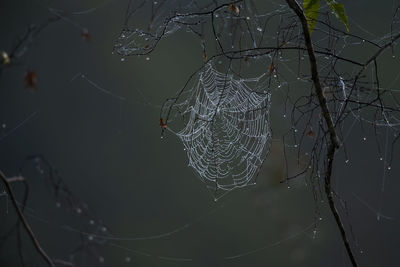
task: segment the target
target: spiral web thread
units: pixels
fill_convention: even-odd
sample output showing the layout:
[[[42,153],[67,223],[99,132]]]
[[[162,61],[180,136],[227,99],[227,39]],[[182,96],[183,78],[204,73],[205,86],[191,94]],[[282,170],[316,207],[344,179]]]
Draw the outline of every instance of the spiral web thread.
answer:
[[[261,82],[263,76],[253,79],[234,79],[233,75],[221,73],[214,69],[211,64],[207,64],[198,76],[198,80],[183,102],[179,103],[176,99],[172,99],[164,105],[164,112],[171,112],[169,123],[176,117],[181,117],[184,121],[183,128],[176,132],[169,127],[168,129],[176,134],[181,140],[187,153],[189,164],[196,172],[209,189],[221,192],[220,190],[227,191],[254,183],[254,178],[268,153],[271,136],[269,116],[270,94]]]

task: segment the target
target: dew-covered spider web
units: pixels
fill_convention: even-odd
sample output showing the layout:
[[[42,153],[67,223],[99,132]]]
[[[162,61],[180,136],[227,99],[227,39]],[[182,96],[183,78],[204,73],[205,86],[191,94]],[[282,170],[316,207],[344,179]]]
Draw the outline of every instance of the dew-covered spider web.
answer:
[[[180,97],[168,100],[164,105],[162,111],[168,124],[164,126],[179,137],[183,144],[189,160],[189,164],[196,172],[209,189],[222,190],[226,191],[252,184],[260,167],[268,153],[271,134],[269,117],[270,101],[270,94],[262,81],[263,76],[253,79],[236,79],[232,74],[219,72],[210,64],[206,64],[199,74],[196,83],[186,92],[180,95]],[[178,124],[182,121],[181,128],[176,129],[168,126]]]

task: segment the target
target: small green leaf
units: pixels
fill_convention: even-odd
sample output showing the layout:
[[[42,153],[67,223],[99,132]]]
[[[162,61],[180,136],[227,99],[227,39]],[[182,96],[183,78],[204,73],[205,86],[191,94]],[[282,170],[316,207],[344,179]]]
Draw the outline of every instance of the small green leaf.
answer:
[[[320,7],[319,0],[304,0],[304,4],[303,2],[306,17],[308,22],[308,26],[309,28],[310,34],[312,33],[316,25],[317,20],[319,13]]]
[[[328,3],[336,17],[344,24],[348,32],[350,31],[349,29],[348,18],[345,11],[344,5],[341,3],[337,3],[336,1],[332,0],[327,0]]]

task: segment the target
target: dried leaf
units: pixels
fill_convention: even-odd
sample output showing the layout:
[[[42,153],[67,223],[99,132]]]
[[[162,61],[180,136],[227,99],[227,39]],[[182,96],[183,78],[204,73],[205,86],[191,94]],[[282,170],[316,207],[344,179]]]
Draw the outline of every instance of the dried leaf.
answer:
[[[82,38],[87,41],[91,41],[92,37],[87,28],[83,28],[81,34]]]
[[[230,10],[237,15],[239,15],[240,11],[239,7],[238,6],[234,4],[230,4],[229,7]]]
[[[26,73],[24,78],[25,82],[25,86],[33,91],[37,90],[36,89],[37,83],[37,73],[35,71],[31,70]]]
[[[8,54],[4,51],[3,50],[1,55],[3,60],[3,64],[11,65],[9,64],[11,64],[11,60]]]
[[[275,70],[275,66],[273,62],[272,62],[269,69],[271,75]]]
[[[167,127],[167,125],[163,118],[160,118],[160,127],[163,127],[161,128],[166,129]]]
[[[308,136],[314,138],[315,138],[316,135],[314,131],[313,130],[309,130],[306,134],[306,136]]]

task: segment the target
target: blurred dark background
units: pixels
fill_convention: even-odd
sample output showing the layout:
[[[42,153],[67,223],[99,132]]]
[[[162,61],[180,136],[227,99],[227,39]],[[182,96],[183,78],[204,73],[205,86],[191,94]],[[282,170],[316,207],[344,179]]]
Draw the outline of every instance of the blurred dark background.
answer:
[[[279,136],[274,136],[271,153],[260,173],[257,186],[235,190],[216,202],[188,165],[182,143],[172,134],[160,139],[159,110],[164,99],[174,95],[192,72],[202,64],[199,42],[184,33],[165,39],[150,57],[128,57],[123,60],[112,52],[114,42],[121,30],[128,1],[4,1],[0,3],[0,51],[8,51],[31,24],[39,24],[53,16],[48,7],[65,11],[65,18],[52,23],[36,36],[23,57],[9,68],[3,68],[0,78],[0,169],[9,177],[17,175],[27,156],[41,154],[52,164],[77,198],[86,203],[96,218],[107,226],[107,232],[119,238],[156,237],[130,241],[112,240],[96,245],[96,249],[76,259],[77,266],[343,266],[350,266],[337,228],[326,203],[315,203],[311,190],[302,177],[289,185],[280,183],[285,174],[283,151]],[[400,249],[398,164],[393,164],[390,172],[385,171],[374,147],[372,132],[366,132],[367,141],[362,140],[359,128],[354,128],[349,137],[349,163],[340,155],[335,168],[335,186],[347,204],[349,215],[341,208],[347,227],[351,224],[354,235],[351,239],[361,266],[399,266],[398,253]],[[67,260],[82,238],[89,238],[70,229],[81,230],[90,218],[73,211],[61,209],[49,192],[49,187],[35,168],[35,164],[27,164],[22,173],[30,185],[27,218],[43,247],[52,257]],[[357,31],[361,27],[369,31],[372,38],[388,33],[394,1],[343,1],[350,19],[350,25]],[[0,266],[21,266],[14,233],[0,246]],[[15,211],[5,195],[0,200],[0,234],[6,233],[16,219]],[[26,266],[46,266],[23,233],[23,249]],[[273,129],[287,126],[281,118],[281,99],[276,99],[271,115]],[[26,88],[24,76],[32,70],[37,74],[36,89]],[[22,197],[22,185],[12,184],[18,196]],[[377,209],[390,218],[377,220]],[[381,192],[382,177],[385,172],[386,190]],[[322,220],[316,219],[315,209],[318,204]],[[398,68],[391,60],[389,68]],[[231,260],[225,257],[242,255]]]

